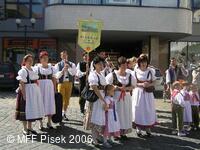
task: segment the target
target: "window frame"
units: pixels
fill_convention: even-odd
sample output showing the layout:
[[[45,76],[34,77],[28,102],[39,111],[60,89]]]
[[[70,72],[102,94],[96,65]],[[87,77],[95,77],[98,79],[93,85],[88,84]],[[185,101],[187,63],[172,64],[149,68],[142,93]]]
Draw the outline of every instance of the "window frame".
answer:
[[[43,7],[46,2],[47,1],[43,1],[43,3],[39,2],[34,2],[33,0],[29,0],[29,2],[20,2],[20,0],[16,0],[16,2],[9,2],[6,0],[5,1],[5,5],[6,11],[5,9],[6,14],[6,18],[10,18],[10,19],[17,18],[25,19],[29,19],[33,17],[32,8],[33,5],[41,5],[43,10],[42,11],[42,17],[38,17],[35,19],[43,19],[44,17],[44,7]],[[7,5],[8,5],[11,4],[17,5],[17,13],[15,17],[13,16],[12,18],[11,16],[9,17],[7,14]],[[29,13],[28,17],[24,17],[20,16],[19,9],[20,5],[29,5]]]

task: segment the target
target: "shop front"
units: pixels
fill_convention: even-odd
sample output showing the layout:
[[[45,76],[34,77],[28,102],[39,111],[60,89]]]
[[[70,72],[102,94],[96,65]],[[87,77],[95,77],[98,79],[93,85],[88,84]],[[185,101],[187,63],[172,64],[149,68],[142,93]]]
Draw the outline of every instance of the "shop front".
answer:
[[[31,54],[35,57],[34,58],[36,64],[38,61],[38,55],[40,51],[45,50],[49,53],[50,62],[55,63],[57,60],[57,41],[56,39],[46,38],[40,38],[42,39],[36,38],[31,38],[26,41],[26,45],[25,47],[25,42],[23,38],[3,38],[3,61],[6,62],[10,62],[14,63],[21,64],[23,58],[25,54]],[[26,46],[26,50],[25,48]]]

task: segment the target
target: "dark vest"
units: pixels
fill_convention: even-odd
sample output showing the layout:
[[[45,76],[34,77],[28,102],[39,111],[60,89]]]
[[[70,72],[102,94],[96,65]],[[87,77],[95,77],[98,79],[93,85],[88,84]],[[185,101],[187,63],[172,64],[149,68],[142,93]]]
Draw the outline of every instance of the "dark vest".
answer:
[[[58,63],[59,71],[63,71],[62,70],[64,67],[64,63],[62,61]],[[68,72],[69,82],[73,82],[74,78],[71,74],[70,76],[70,72],[69,74]],[[59,83],[63,83],[63,82],[64,78],[63,80],[64,76],[63,74],[59,80]],[[69,61],[68,64],[71,68],[72,66],[72,65]]]
[[[40,69],[40,67],[38,67],[38,72],[39,80],[50,79],[51,80],[53,76],[53,69],[51,68],[52,73],[48,75],[45,75],[41,74]]]
[[[83,62],[78,63],[80,64],[80,71],[82,72],[86,72],[86,64],[88,63],[81,61]]]
[[[171,82],[172,83],[179,80],[185,80],[185,77],[182,72],[180,67],[176,67],[175,69],[171,67],[169,67],[169,71]]]
[[[122,84],[118,81],[117,76],[115,72],[111,73],[113,74],[113,85],[115,85],[121,87],[122,87]],[[131,73],[129,77],[129,83],[125,86],[127,87],[131,86]]]

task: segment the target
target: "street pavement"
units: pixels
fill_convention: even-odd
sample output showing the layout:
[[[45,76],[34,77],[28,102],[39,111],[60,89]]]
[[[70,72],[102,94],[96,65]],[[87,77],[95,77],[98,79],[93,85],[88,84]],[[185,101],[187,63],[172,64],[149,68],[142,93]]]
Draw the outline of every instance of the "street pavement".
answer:
[[[22,124],[14,119],[15,110],[16,94],[12,91],[4,91],[0,91],[0,150],[20,150],[22,149],[27,150],[31,149],[44,150],[51,150],[74,149],[72,150],[81,149],[86,150],[97,149],[91,143],[91,136],[90,131],[86,131],[83,129],[82,122],[83,116],[79,113],[78,97],[72,97],[70,101],[70,106],[68,112],[68,116],[71,121],[63,122],[61,125],[57,124],[53,124],[55,129],[50,130],[46,129],[43,131],[38,131],[39,122],[33,123],[33,128],[40,133],[36,136],[32,136],[26,137],[22,135]],[[128,134],[129,140],[115,146],[111,149],[122,150],[193,150],[200,149],[200,131],[193,131],[186,137],[178,137],[171,134],[171,122],[170,103],[165,103],[160,99],[156,99],[156,104],[158,120],[159,124],[152,130],[154,136],[150,138],[146,137],[142,138],[138,138],[135,133],[135,129],[129,136]],[[100,148],[103,149],[103,147]]]

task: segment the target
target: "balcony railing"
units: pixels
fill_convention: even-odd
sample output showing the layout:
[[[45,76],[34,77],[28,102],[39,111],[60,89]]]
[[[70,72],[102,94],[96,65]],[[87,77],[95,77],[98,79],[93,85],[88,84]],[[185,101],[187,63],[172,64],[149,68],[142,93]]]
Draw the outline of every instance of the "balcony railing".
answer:
[[[135,6],[152,7],[159,7],[176,8],[182,8],[191,9],[191,0],[48,0],[48,5],[64,4],[69,5],[67,4],[82,5],[106,5],[111,6],[109,5],[118,6]]]

